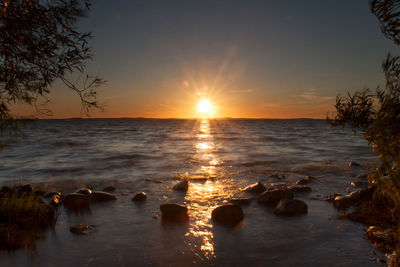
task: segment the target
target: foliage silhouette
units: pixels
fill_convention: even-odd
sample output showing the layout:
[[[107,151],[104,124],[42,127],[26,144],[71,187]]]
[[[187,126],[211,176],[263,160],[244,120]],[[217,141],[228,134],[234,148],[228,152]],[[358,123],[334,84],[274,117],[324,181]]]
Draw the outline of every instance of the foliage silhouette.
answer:
[[[38,103],[38,98],[45,98],[45,104],[49,102],[46,96],[50,93],[51,86],[56,80],[60,80],[70,89],[77,93],[82,104],[82,112],[87,115],[91,108],[102,108],[96,99],[98,86],[102,85],[105,81],[96,76],[85,75],[86,79],[81,82],[72,82],[65,77],[75,71],[83,74],[87,61],[94,57],[88,44],[92,36],[90,32],[79,32],[75,25],[79,19],[85,17],[90,8],[90,0],[0,0],[0,34],[1,38],[0,49],[0,118],[3,122],[3,128],[14,129],[15,123],[10,121],[13,117],[10,112],[10,105],[19,102],[34,105],[39,114],[51,115],[51,111]]]
[[[370,182],[377,185],[377,191],[381,198],[385,198],[388,202],[388,208],[400,208],[400,56],[394,56],[389,53],[383,62],[382,67],[385,78],[385,86],[377,88],[374,93],[369,89],[364,89],[353,94],[349,94],[345,97],[337,96],[335,107],[337,112],[335,118],[328,118],[329,122],[334,125],[349,125],[355,129],[360,129],[364,132],[364,136],[379,157],[379,163],[374,167],[369,176]],[[378,19],[382,31],[386,37],[394,41],[395,45],[400,45],[400,5],[399,1],[389,0],[373,0],[369,2],[371,10]]]

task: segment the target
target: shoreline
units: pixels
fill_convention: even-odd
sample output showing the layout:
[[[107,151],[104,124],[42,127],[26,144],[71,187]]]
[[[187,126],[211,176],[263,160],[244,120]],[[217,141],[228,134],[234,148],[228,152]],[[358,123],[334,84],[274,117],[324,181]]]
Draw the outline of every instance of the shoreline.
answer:
[[[128,197],[128,198],[132,197],[132,194],[123,193],[123,192],[119,193],[118,191],[122,189],[117,186],[116,187],[116,191],[119,198],[124,198]],[[246,196],[254,199],[254,192],[249,191],[245,192],[246,189],[243,188],[239,190],[243,193],[241,197]],[[162,219],[160,218],[160,214],[158,211],[158,215],[153,213],[152,215],[153,219],[153,220],[162,222]],[[323,200],[326,202],[327,199],[314,199],[310,197],[306,198],[306,204],[310,201],[319,201]],[[244,222],[246,223],[247,216],[248,212],[248,211],[245,210],[248,209],[247,205],[244,205]],[[194,186],[198,183],[204,183],[204,181],[199,181],[191,180],[189,186]],[[101,204],[101,206],[96,206],[97,204],[94,206],[95,210],[96,210],[100,207],[108,204],[110,209],[114,204],[110,203],[111,204],[104,203],[106,204]],[[91,234],[95,235],[96,231],[100,231],[101,227],[97,230],[95,226],[91,231],[89,231],[90,236]],[[178,198],[182,197],[182,193],[172,190],[172,194],[174,194],[179,197]],[[301,190],[294,194],[299,195],[309,195],[308,190],[307,191],[307,192],[302,193],[302,190]],[[253,200],[251,205],[259,205],[257,201]],[[380,262],[384,261],[383,258],[377,258],[375,261]],[[312,186],[313,182],[311,181],[307,181],[309,182],[304,182],[304,183],[308,185],[308,183]],[[141,210],[141,206],[134,205],[137,209]],[[154,183],[153,181],[147,181],[147,183],[151,184],[155,184]],[[163,203],[162,199],[160,199],[156,202]],[[338,219],[340,217],[340,213],[338,212],[337,211],[337,215]],[[190,209],[189,209],[189,217],[192,211],[194,210]],[[187,201],[187,206],[188,204],[190,208],[191,203]],[[180,180],[176,180],[171,182],[175,183]],[[308,215],[305,215],[304,219],[306,219]],[[170,187],[171,183],[170,181],[168,187]],[[146,205],[146,204],[147,199],[143,204]],[[283,220],[278,217],[277,220]],[[94,221],[97,219],[93,217]],[[95,229],[94,232],[92,233],[93,229]],[[284,182],[287,184],[290,182]],[[155,183],[156,186],[159,183]],[[150,217],[150,214],[146,215]],[[76,227],[71,225],[70,227]],[[182,227],[178,225],[177,227]],[[119,201],[118,199],[116,203]],[[132,205],[135,203],[131,203]],[[210,214],[206,216],[210,216]],[[94,215],[90,215],[88,216],[92,216]],[[294,185],[293,182],[292,185]],[[359,234],[362,235],[362,233]],[[212,181],[214,180],[209,180]],[[306,185],[301,185],[304,186]],[[60,208],[63,209],[65,208]],[[66,212],[61,212],[64,213]],[[69,214],[68,217],[70,216]],[[71,215],[74,216],[76,215]],[[90,226],[89,224],[88,227]]]

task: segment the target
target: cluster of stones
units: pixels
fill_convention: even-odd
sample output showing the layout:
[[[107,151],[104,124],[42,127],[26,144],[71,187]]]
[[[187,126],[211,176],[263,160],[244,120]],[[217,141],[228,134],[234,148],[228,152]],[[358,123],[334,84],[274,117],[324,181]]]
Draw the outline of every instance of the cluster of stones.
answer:
[[[303,186],[311,181],[312,177],[308,176],[306,178],[298,180],[294,185],[288,184],[276,185],[272,184],[267,187],[265,187],[262,183],[258,182],[247,187],[243,189],[243,191],[249,193],[257,195],[257,202],[262,205],[274,208],[273,212],[277,215],[286,216],[297,216],[305,214],[308,212],[308,207],[306,203],[302,200],[294,199],[294,193],[309,192],[311,191],[311,188],[307,186]]]
[[[110,201],[114,201],[118,199],[115,195],[105,191],[93,191],[88,188],[80,188],[74,192],[62,195],[58,192],[47,192],[42,196],[46,198],[50,198],[50,205],[57,206],[61,204],[69,211],[79,212],[80,211],[90,210],[91,203],[105,202]],[[108,190],[112,190],[109,187]]]
[[[295,193],[308,192],[312,191],[310,187],[303,185],[309,183],[313,178],[309,176],[298,181],[292,185],[286,184],[280,186],[270,185],[266,187],[260,182],[250,185],[241,191],[258,196],[257,202],[262,205],[274,208],[274,213],[277,215],[288,216],[299,216],[307,213],[308,208],[306,203],[301,200],[293,199]],[[227,226],[235,226],[241,222],[244,218],[244,214],[241,206],[250,204],[253,199],[240,197],[238,198],[230,199],[231,204],[226,204],[219,206],[212,211],[211,218],[213,222]],[[189,220],[188,210],[185,206],[173,203],[160,205],[160,208],[163,221],[174,222],[185,222]],[[174,185],[173,189],[177,191],[186,192],[189,187],[188,181],[184,180]]]
[[[243,189],[242,192],[257,196],[257,203],[261,205],[273,208],[273,213],[282,216],[298,216],[307,214],[308,210],[308,206],[304,201],[294,198],[296,193],[306,193],[312,191],[311,187],[307,186],[314,178],[309,175],[304,178],[300,179],[293,183],[269,184],[267,187],[260,182],[250,185]],[[118,198],[111,193],[116,189],[113,185],[103,189],[102,191],[93,191],[88,188],[81,188],[72,193],[64,195],[58,192],[45,192],[42,197],[50,199],[48,204],[53,207],[57,207],[62,204],[69,211],[82,211],[89,210],[91,203],[96,202],[114,201]],[[253,198],[240,197],[229,200],[231,204],[221,205],[213,210],[211,216],[212,221],[221,224],[229,226],[234,226],[241,222],[244,218],[244,214],[241,205],[248,205],[252,202]],[[172,222],[185,222],[189,220],[188,210],[185,206],[173,203],[167,203],[160,206],[161,215],[163,221]],[[335,207],[341,209],[345,209],[368,196],[373,192],[374,188],[371,186],[365,189],[356,191],[346,196],[339,196],[335,195],[328,199],[334,203]],[[93,226],[85,226],[79,225],[71,228],[71,232],[76,233],[85,234],[93,230]],[[175,191],[186,192],[189,187],[189,183],[186,179],[177,183],[172,187]],[[147,194],[144,192],[138,192],[130,199],[137,203],[141,203],[147,199]],[[348,166],[358,166],[354,162]]]
[[[49,205],[56,208],[62,205],[70,212],[82,212],[89,211],[92,203],[96,203],[103,202],[114,201],[118,198],[113,194],[109,192],[115,191],[116,187],[112,185],[105,188],[101,191],[93,191],[88,188],[78,188],[75,192],[62,195],[60,192],[54,191],[47,192],[42,195],[42,197],[49,200]],[[95,230],[93,225],[87,225],[77,224],[79,225],[71,226],[70,229],[71,233],[78,235],[86,235],[91,233]]]

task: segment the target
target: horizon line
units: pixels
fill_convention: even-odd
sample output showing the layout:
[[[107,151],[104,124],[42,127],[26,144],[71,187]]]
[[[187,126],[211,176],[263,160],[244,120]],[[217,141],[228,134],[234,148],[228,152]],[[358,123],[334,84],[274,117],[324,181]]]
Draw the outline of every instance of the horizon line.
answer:
[[[161,117],[143,117],[140,116],[136,117],[76,117],[54,118],[18,118],[16,119],[23,120],[25,119],[30,120],[28,119],[37,120],[78,120],[93,119],[91,120],[98,119],[143,119],[166,120],[205,120],[203,119],[212,120],[239,120],[243,119],[250,120],[326,120],[326,118],[310,118],[306,117],[290,118],[265,118],[243,117],[225,117],[203,118],[195,118],[197,117],[189,118],[169,117],[165,118]]]

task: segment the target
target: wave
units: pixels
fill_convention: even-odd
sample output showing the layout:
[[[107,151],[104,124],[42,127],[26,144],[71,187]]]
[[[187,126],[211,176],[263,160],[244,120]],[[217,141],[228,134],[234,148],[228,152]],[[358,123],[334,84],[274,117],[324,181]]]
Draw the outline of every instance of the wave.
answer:
[[[59,140],[57,141],[56,141],[53,145],[57,147],[72,147],[83,146],[87,144],[87,143],[80,142],[76,142],[69,140]]]
[[[242,166],[249,167],[260,166],[277,165],[275,164],[280,163],[280,161],[276,160],[261,160],[259,161],[253,161],[241,163]]]

